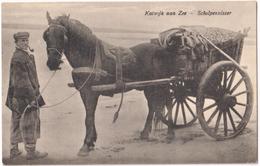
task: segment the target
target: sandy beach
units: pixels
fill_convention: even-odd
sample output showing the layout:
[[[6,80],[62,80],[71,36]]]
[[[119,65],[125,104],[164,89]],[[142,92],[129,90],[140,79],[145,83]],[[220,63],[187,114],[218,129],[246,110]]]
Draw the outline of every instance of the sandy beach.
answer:
[[[142,140],[139,138],[145,122],[148,111],[147,102],[142,92],[134,90],[126,93],[121,112],[119,118],[115,124],[112,123],[114,113],[118,106],[121,97],[118,94],[113,97],[100,97],[96,112],[96,126],[98,134],[95,150],[85,157],[78,157],[77,153],[81,146],[85,135],[85,124],[84,126],[85,113],[84,106],[78,93],[65,102],[57,106],[45,109],[41,109],[41,138],[37,143],[37,149],[50,153],[47,158],[30,162],[25,159],[25,151],[22,143],[19,147],[23,150],[23,154],[15,160],[9,160],[9,144],[11,112],[3,104],[2,109],[2,155],[4,164],[79,164],[182,164],[215,163],[257,163],[257,118],[256,95],[257,91],[256,74],[256,43],[255,30],[253,27],[245,40],[245,42],[242,54],[241,65],[247,67],[247,71],[253,84],[254,96],[254,104],[252,114],[248,125],[240,135],[233,139],[222,141],[217,141],[208,136],[202,129],[197,120],[191,127],[176,130],[175,139],[170,143],[166,141],[166,128],[159,131],[152,131],[149,140]],[[7,27],[2,27],[2,103],[5,104],[9,78],[9,65],[12,54],[14,50],[13,34],[18,31],[29,31],[30,35],[31,46],[35,51],[35,57],[40,83],[42,89],[52,74],[48,69],[46,65],[47,56],[45,43],[42,38],[42,33],[47,27],[47,22],[45,19],[46,25],[34,29]],[[42,94],[47,104],[52,105],[62,100],[71,94],[75,92],[75,88],[69,88],[66,84],[72,82],[71,73],[72,69],[66,60],[61,70],[57,71],[54,77]],[[102,39],[113,44],[125,47],[129,47],[142,42],[149,42],[150,39],[156,36],[156,32],[147,33],[135,32],[112,33],[99,31],[93,32]],[[9,20],[3,19],[7,24]]]

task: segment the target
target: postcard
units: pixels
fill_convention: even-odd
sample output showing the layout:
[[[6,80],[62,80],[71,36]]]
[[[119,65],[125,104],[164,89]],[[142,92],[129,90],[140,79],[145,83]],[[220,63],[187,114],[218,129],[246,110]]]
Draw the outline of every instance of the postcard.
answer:
[[[256,13],[256,1],[223,1],[123,2],[111,2],[2,2],[2,151],[2,162],[7,165],[48,164],[52,165],[79,164],[83,165],[94,164],[201,164],[258,163],[257,124],[257,100]]]

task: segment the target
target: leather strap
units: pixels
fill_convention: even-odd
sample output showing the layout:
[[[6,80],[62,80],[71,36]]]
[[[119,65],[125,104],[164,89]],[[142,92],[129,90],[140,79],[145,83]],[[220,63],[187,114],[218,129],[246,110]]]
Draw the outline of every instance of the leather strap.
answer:
[[[122,68],[122,64],[120,56],[120,51],[114,53],[112,58],[116,61],[116,80],[115,82],[117,89],[124,90],[125,86],[125,84],[123,80]],[[102,41],[98,39],[97,38],[96,44],[95,57],[94,62],[95,68],[102,69],[102,61],[101,57],[103,52],[102,52],[104,48],[103,49]],[[95,81],[96,80],[98,81],[100,79],[99,76],[96,75]],[[115,51],[117,51],[116,49]]]
[[[96,43],[95,56],[94,62],[93,66],[94,64],[94,69],[102,69],[101,53],[102,49],[101,41],[98,39],[96,39]],[[95,75],[95,80],[98,81],[100,80],[100,76],[96,74]]]
[[[117,54],[116,57],[116,88],[119,89],[124,90],[125,86],[125,84],[123,80],[122,67],[122,63],[120,58]]]

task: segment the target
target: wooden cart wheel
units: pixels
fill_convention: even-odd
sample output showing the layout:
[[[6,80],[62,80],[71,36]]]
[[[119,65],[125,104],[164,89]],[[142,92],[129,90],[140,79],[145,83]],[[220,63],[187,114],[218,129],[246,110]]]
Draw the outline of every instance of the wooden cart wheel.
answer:
[[[174,126],[174,128],[180,128],[187,127],[191,125],[197,120],[196,111],[196,106],[195,97],[193,97],[188,94],[188,90],[185,85],[185,81],[178,81],[170,83],[170,95],[167,100],[166,103],[165,109],[162,117],[164,122],[166,122],[166,123]]]
[[[226,139],[233,138],[239,134],[246,126],[250,118],[252,112],[253,98],[252,84],[248,75],[245,71],[240,68],[236,67],[232,62],[228,61],[222,61],[216,63],[209,68],[204,74],[199,85],[198,89],[196,105],[198,118],[203,129],[208,135],[218,140],[222,140]]]

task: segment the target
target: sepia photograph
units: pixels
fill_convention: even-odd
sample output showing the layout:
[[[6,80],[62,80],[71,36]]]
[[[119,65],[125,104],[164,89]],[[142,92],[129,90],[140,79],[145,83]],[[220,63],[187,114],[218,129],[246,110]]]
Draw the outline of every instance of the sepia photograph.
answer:
[[[2,165],[78,165],[101,164],[253,164],[258,164],[257,98],[257,1],[143,1],[137,2],[105,1],[101,2],[2,2],[2,125]]]

